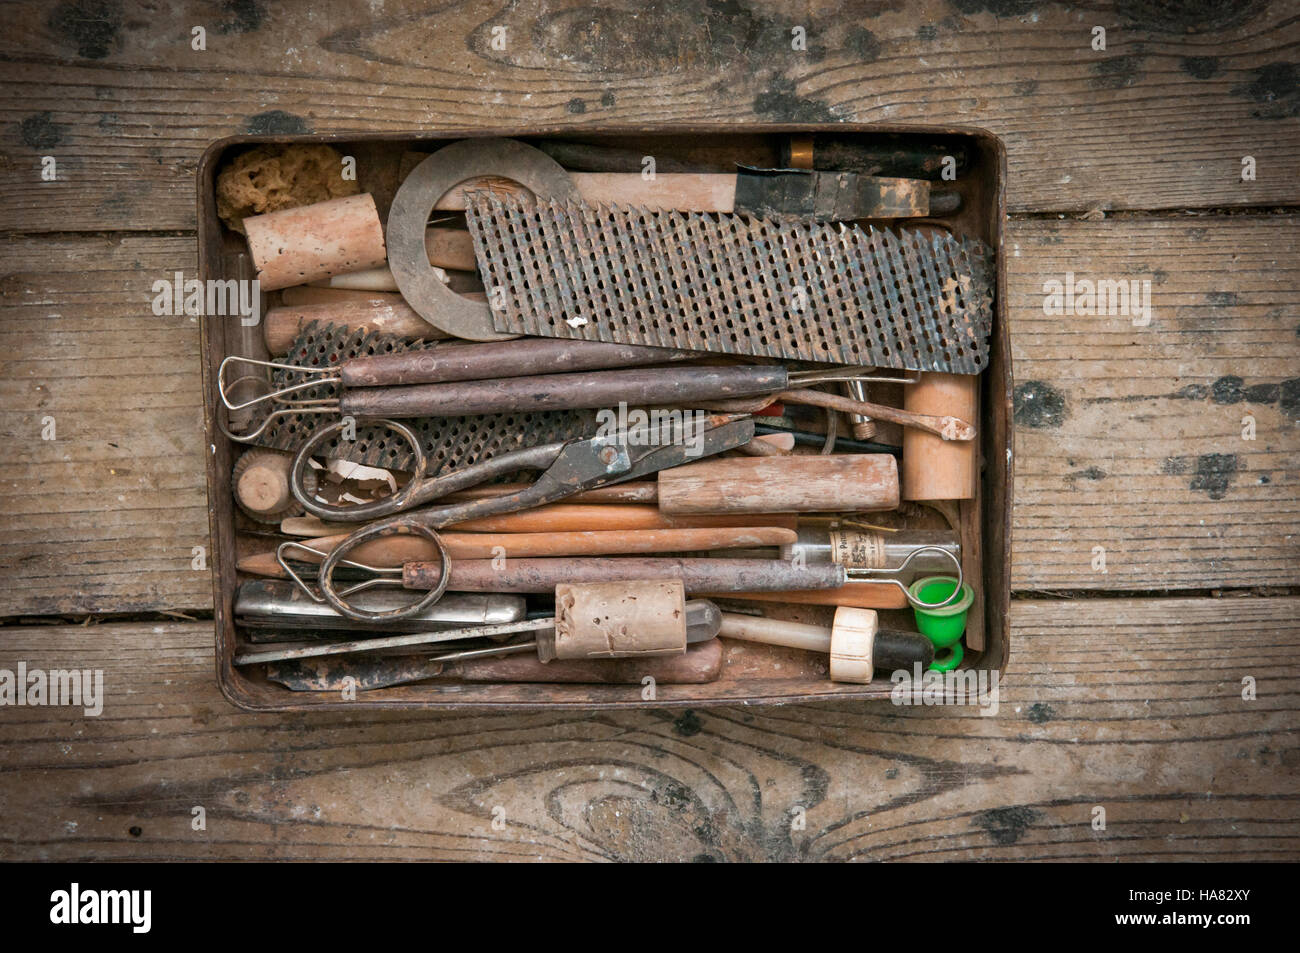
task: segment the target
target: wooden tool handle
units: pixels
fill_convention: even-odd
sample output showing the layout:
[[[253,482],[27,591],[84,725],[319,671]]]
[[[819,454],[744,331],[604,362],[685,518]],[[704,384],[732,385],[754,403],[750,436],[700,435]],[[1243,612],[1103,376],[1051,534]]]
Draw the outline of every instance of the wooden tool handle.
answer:
[[[652,530],[498,534],[453,533],[442,536],[452,558],[490,558],[501,553],[507,558],[693,552],[715,549],[735,549],[785,545],[787,540],[797,535],[793,531],[778,527],[680,528]]]
[[[687,593],[705,592],[778,591],[793,589],[828,589],[843,584],[844,568],[832,564],[797,567],[781,560],[645,557],[591,557],[587,558],[507,559],[503,566],[494,560],[462,560],[451,563],[450,591],[549,593],[563,583],[584,584],[649,580],[681,579]],[[408,589],[426,590],[436,587],[441,576],[438,562],[409,562],[403,566],[403,583]]]
[[[307,305],[353,303],[376,305],[399,305],[405,302],[398,293],[391,292],[369,291],[307,285],[283,289],[280,293],[280,302],[283,306],[298,307]]]
[[[341,400],[342,413],[365,418],[390,418],[473,415],[522,411],[615,408],[621,405],[680,404],[717,397],[731,397],[765,393],[785,386],[785,368],[770,366],[704,367],[695,366],[591,372],[579,374],[553,374],[491,380],[474,380],[345,391]]]
[[[673,656],[587,660],[560,660],[544,663],[529,654],[449,664],[442,670],[445,677],[474,682],[572,683],[639,685],[648,677],[660,684],[701,684],[716,681],[721,671],[724,650],[718,639],[689,646],[684,654]]]
[[[756,513],[774,509],[797,512],[886,510],[896,508],[900,499],[896,458],[888,454],[848,454],[831,456],[805,455],[782,457],[716,458],[666,470],[659,473],[659,509],[665,514]]]
[[[284,355],[304,329],[314,321],[345,326],[352,330],[376,331],[410,339],[440,339],[448,336],[426,322],[397,295],[391,295],[392,300],[374,299],[279,307],[268,310],[264,317],[264,333],[268,352],[273,355]]]
[[[654,506],[635,504],[582,504],[564,503],[547,505],[516,513],[467,520],[447,527],[447,531],[502,533],[621,531],[657,529],[727,527],[747,528],[760,521],[763,526],[797,530],[798,517],[793,513],[763,514],[761,520],[746,514],[726,515],[664,516]],[[282,521],[281,528],[286,535],[316,537],[353,532],[359,524],[328,522],[309,517]]]
[[[897,587],[886,583],[852,582],[835,588],[812,590],[794,590],[782,592],[734,592],[700,593],[705,598],[741,599],[748,601],[810,605],[841,606],[876,609],[902,609],[908,606],[905,594]]]
[[[719,636],[739,640],[787,647],[829,654],[831,643],[831,630],[825,627],[724,611]]]
[[[694,352],[674,349],[565,339],[523,338],[517,340],[485,344],[446,345],[426,350],[393,353],[357,358],[343,364],[340,372],[345,387],[369,387],[463,381],[485,381],[550,374],[558,369],[567,373],[595,369],[640,366],[689,360],[699,356]]]
[[[612,204],[703,211],[731,212],[734,208],[736,188],[736,173],[657,173],[653,179],[646,179],[639,173],[604,173],[570,172],[573,183],[583,200],[589,204]],[[437,200],[434,208],[441,211],[464,211],[467,206],[467,193],[486,189],[502,197],[528,194],[527,190],[514,181],[497,176],[479,176],[458,184]]]
[[[429,227],[425,234],[425,245],[430,264],[440,268],[468,271],[478,270],[471,234],[465,228]]]
[[[797,538],[795,531],[777,527],[650,529],[646,530],[537,533],[472,533],[442,532],[439,536],[452,559],[474,559],[611,555],[647,553],[700,552],[715,549],[742,549],[791,545]],[[355,548],[349,559],[379,567],[396,567],[408,562],[437,560],[437,551],[431,542],[420,536],[400,534],[368,541]],[[272,554],[260,554],[239,561],[239,570],[255,574],[279,576],[283,573]],[[328,554],[348,536],[340,534],[304,540],[304,544]],[[296,548],[287,554],[295,561],[318,564],[322,558]]]
[[[613,504],[609,505],[553,504],[522,512],[463,521],[448,529],[481,532],[535,532],[581,530],[649,529],[683,527],[733,527],[754,524],[755,516],[743,514],[673,516],[661,514],[654,506]],[[763,514],[762,523],[792,529],[797,527],[797,516],[787,513]]]
[[[569,174],[584,203],[727,213],[737,211],[738,178],[735,173],[684,172],[677,173],[659,172],[649,180],[638,172],[594,172],[574,171]],[[910,179],[869,175],[854,190],[853,201],[844,203],[843,218],[875,217],[884,218],[924,216],[929,214],[929,182]],[[473,181],[458,186],[439,199],[435,207],[440,210],[464,210],[466,203],[466,193],[477,186]],[[498,194],[518,194],[525,191],[516,183],[495,176],[491,181],[491,189]],[[840,176],[835,176],[818,191],[821,196],[834,198],[838,185],[846,185]],[[753,180],[748,187],[741,190],[741,210],[753,210]],[[783,189],[778,193],[777,205],[785,206],[779,199],[785,195]],[[866,191],[868,195],[856,196],[857,191]]]

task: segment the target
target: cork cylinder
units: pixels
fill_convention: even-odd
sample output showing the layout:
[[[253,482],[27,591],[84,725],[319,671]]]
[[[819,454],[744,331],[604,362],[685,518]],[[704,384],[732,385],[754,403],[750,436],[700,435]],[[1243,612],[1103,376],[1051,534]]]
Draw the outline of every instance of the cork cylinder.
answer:
[[[974,495],[976,475],[976,443],[972,441],[946,441],[937,436],[910,427],[904,429],[902,467],[902,499],[907,500],[970,500]],[[904,409],[910,412],[933,415],[950,415],[974,424],[977,416],[977,381],[975,376],[925,372],[918,383],[904,387]]]
[[[262,291],[270,291],[323,279],[336,275],[384,266],[387,260],[383,229],[372,196],[361,194],[243,219],[250,251]]]
[[[554,659],[586,659],[678,655],[685,652],[687,641],[687,621],[684,586],[680,580],[654,580],[640,582],[585,585],[560,584],[555,591],[556,608],[554,633],[538,639],[538,658],[544,662]]]

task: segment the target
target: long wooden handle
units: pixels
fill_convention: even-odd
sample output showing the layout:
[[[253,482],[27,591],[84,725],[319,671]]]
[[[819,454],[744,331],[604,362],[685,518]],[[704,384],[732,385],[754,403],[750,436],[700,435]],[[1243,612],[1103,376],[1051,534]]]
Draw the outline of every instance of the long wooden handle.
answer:
[[[665,514],[756,513],[774,509],[797,512],[886,510],[896,508],[900,500],[897,461],[890,454],[847,454],[830,456],[812,455],[777,457],[714,458],[659,472],[659,510]]]
[[[799,518],[793,513],[764,513],[760,521],[747,514],[675,516],[661,514],[656,506],[639,504],[590,504],[560,503],[547,505],[515,513],[473,519],[446,527],[447,531],[514,533],[618,530],[622,531],[679,528],[732,527],[748,527],[760,523],[764,526],[796,530]],[[281,521],[282,531],[288,535],[317,537],[351,532],[362,524],[316,521],[313,517]]]
[[[794,648],[829,654],[831,646],[832,630],[825,627],[769,618],[761,616],[751,616],[737,613],[723,612],[719,635],[726,638]]]
[[[655,530],[536,533],[441,533],[440,537],[452,559],[475,559],[574,556],[683,552],[790,545],[797,541],[796,531],[775,527],[697,528]],[[415,535],[396,535],[369,541],[356,548],[348,558],[365,564],[381,567],[396,567],[408,562],[437,560],[437,553],[431,541]],[[258,554],[238,561],[237,569],[251,574],[280,576],[283,572],[273,554]],[[343,534],[303,541],[317,551],[328,553],[347,537]],[[321,558],[302,550],[293,550],[290,554],[295,561],[319,563]]]
[[[264,334],[268,352],[273,355],[284,355],[303,330],[314,321],[345,326],[352,330],[370,330],[407,338],[440,339],[448,336],[426,322],[397,295],[392,295],[393,301],[374,299],[335,302],[271,308],[264,316]]]
[[[585,203],[675,209],[700,212],[734,212],[737,206],[737,175],[733,173],[658,173],[650,180],[638,172],[590,172],[574,171],[569,175]],[[893,177],[872,176],[862,182],[863,186],[878,186],[878,194],[865,196],[846,211],[846,217],[911,217],[929,215],[930,185],[925,181]],[[462,183],[441,197],[435,206],[439,210],[465,210],[467,191],[484,188],[484,179]],[[516,182],[493,176],[486,184],[497,194],[521,194],[524,190]]]
[[[737,176],[733,173],[661,173],[648,180],[639,173],[598,173],[570,172],[574,185],[584,201],[590,204],[613,204],[701,211],[730,212],[734,210]],[[440,211],[464,211],[467,207],[467,194],[472,191],[490,191],[503,197],[527,194],[523,187],[514,181],[496,176],[480,176],[462,182],[440,197],[434,207]]]
[[[480,532],[527,532],[656,529],[699,527],[741,527],[755,524],[755,516],[744,514],[698,515],[682,516],[663,514],[654,506],[634,504],[591,505],[562,503],[538,507],[522,512],[463,521],[447,529]],[[762,525],[793,529],[797,528],[797,516],[788,512],[763,514]]]
[[[561,583],[579,584],[667,579],[681,579],[688,594],[698,592],[772,591],[833,588],[843,583],[844,568],[833,564],[795,566],[784,560],[643,557],[508,558],[502,566],[497,560],[463,560],[451,562],[450,591],[550,593]],[[441,578],[439,563],[409,562],[403,566],[403,586],[424,591],[435,587]]]
[[[426,350],[391,353],[352,359],[341,366],[341,379],[345,387],[371,387],[461,381],[494,381],[498,379],[547,375],[557,370],[569,373],[590,370],[640,366],[696,359],[699,355],[695,352],[675,349],[567,339],[523,338],[517,340],[484,344],[446,345]]]
[[[726,598],[760,602],[880,609],[904,609],[908,605],[905,594],[897,587],[887,583],[853,582],[835,588],[814,590],[794,590],[782,592],[731,592],[699,593],[704,598]]]
[[[341,413],[368,418],[395,418],[433,416],[454,416],[528,411],[618,407],[622,402],[630,406],[689,403],[693,401],[761,394],[783,388],[788,378],[784,367],[771,366],[704,367],[694,366],[589,372],[576,374],[549,374],[494,380],[471,380],[392,387],[361,388],[344,392],[341,402]]]

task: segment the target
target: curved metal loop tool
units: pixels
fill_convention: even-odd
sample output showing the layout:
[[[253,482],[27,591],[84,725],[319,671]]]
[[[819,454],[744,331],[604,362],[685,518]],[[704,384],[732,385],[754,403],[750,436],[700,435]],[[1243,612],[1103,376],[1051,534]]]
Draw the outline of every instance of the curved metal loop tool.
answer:
[[[383,355],[320,368],[232,356],[222,362],[218,376],[218,393],[228,412],[235,413],[263,405],[275,407],[256,431],[231,438],[245,442],[260,436],[274,418],[299,413],[331,413],[365,419],[518,412],[526,409],[566,410],[605,407],[624,399],[630,405],[660,405],[774,394],[835,382],[917,383],[920,374],[907,373],[881,376],[874,367],[829,365],[808,369],[788,369],[780,365],[714,366],[678,363],[696,357],[692,352],[591,342],[531,339],[490,346],[501,352],[496,361],[519,355],[511,367],[482,360],[481,344]],[[238,364],[271,369],[283,378],[299,376],[304,379],[274,388],[250,374],[226,383],[226,368]],[[241,401],[232,397],[233,388],[250,381],[260,383],[265,392]],[[336,385],[336,396],[320,398],[294,396],[324,385]],[[636,366],[655,363],[679,364],[646,370]],[[537,365],[553,353],[545,371]]]
[[[614,433],[519,450],[432,479],[425,476],[427,460],[409,428],[395,421],[381,421],[410,442],[416,457],[415,477],[396,494],[372,503],[339,507],[316,500],[302,482],[313,451],[342,428],[342,423],[321,428],[297,453],[289,476],[292,493],[310,514],[332,521],[377,520],[347,536],[323,558],[317,579],[321,597],[343,616],[357,621],[380,622],[410,618],[438,601],[450,580],[450,561],[436,529],[467,520],[514,512],[553,502],[601,486],[637,479],[748,443],[754,436],[754,420],[746,415],[725,414],[708,417],[702,433],[685,442],[679,428],[670,423],[618,431]],[[337,589],[333,577],[339,567],[374,569],[347,557],[358,545],[398,534],[415,534],[430,540],[438,551],[440,578],[437,587],[409,606],[377,613],[350,605],[346,597],[359,587]],[[533,483],[511,494],[419,509],[420,505],[501,475],[522,470],[543,470]],[[385,580],[371,584],[391,584],[391,570],[380,570],[375,574]],[[289,574],[313,598],[317,597],[296,573]]]
[[[218,426],[227,438],[240,443],[252,443],[265,432],[277,418],[299,414],[340,412],[340,403],[337,399],[303,400],[291,399],[293,395],[321,384],[337,384],[341,380],[336,367],[315,368],[230,355],[220,363],[217,378],[217,389],[222,404],[230,414],[266,404],[275,406],[255,430],[238,434],[232,432],[218,415]],[[301,382],[273,389],[248,399],[240,400],[232,396],[234,390],[242,385],[254,384],[266,389],[270,385],[259,375],[245,374],[230,381],[226,380],[227,368],[236,365],[266,368],[276,371],[304,375],[307,379]]]
[[[950,551],[936,546],[922,546],[912,550],[898,566],[889,569],[857,567],[846,567],[847,580],[851,582],[877,582],[895,585],[903,592],[909,604],[916,608],[925,609],[938,609],[953,603],[961,598],[964,579],[960,559]],[[930,603],[917,599],[905,584],[896,578],[881,578],[898,576],[904,573],[912,561],[922,553],[928,553],[941,555],[953,563],[956,573],[957,584],[952,594],[940,602]]]

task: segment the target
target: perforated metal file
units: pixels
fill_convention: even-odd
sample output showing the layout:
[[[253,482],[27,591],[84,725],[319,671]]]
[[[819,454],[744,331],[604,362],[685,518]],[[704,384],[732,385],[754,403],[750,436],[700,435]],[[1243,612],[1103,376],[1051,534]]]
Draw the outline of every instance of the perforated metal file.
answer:
[[[467,220],[498,331],[660,346],[783,359],[975,374],[987,367],[993,303],[993,255],[987,244],[933,230],[891,231],[868,227],[752,219],[741,216],[534,200],[475,192],[468,197]]]

